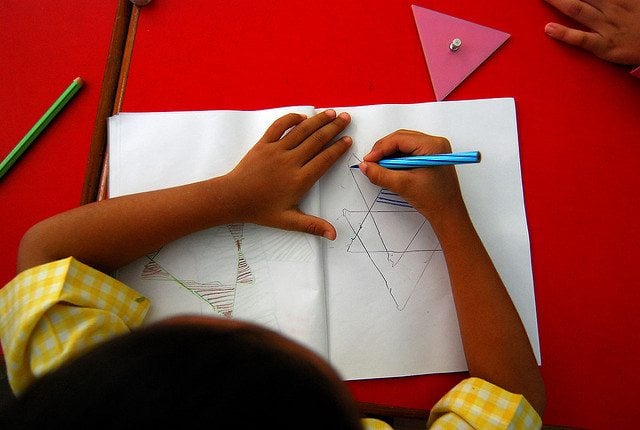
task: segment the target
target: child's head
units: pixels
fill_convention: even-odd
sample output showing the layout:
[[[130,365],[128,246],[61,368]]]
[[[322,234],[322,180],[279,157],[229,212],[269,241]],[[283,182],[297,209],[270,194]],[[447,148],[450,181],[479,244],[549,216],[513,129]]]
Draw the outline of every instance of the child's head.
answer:
[[[132,332],[105,343],[35,382],[17,401],[1,414],[0,427],[16,427],[78,425],[98,424],[113,427],[149,426],[175,422],[196,423],[210,427],[227,423],[226,427],[255,428],[270,423],[280,426],[297,423],[301,428],[359,428],[359,414],[347,389],[333,369],[323,360],[307,349],[276,333],[254,325],[230,320],[201,317],[179,317]]]

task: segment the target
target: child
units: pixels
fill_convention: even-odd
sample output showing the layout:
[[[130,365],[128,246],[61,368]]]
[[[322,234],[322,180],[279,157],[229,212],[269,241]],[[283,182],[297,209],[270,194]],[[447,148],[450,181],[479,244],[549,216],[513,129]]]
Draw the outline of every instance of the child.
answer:
[[[300,212],[297,204],[309,189],[348,149],[352,140],[347,136],[327,145],[350,124],[350,115],[329,110],[309,118],[291,113],[275,121],[231,173],[194,184],[105,200],[68,211],[37,224],[25,234],[20,246],[17,277],[0,291],[0,331],[11,385],[18,398],[0,414],[2,428],[94,422],[109,425],[153,425],[184,417],[199,422],[231,422],[242,428],[270,423],[291,423],[304,428],[359,428],[363,423],[345,386],[332,368],[314,353],[278,334],[252,324],[220,318],[183,316],[138,329],[150,304],[144,297],[99,271],[112,271],[171,241],[195,231],[233,222],[244,222],[310,233],[334,240],[336,229],[326,220]],[[375,161],[394,153],[421,154],[451,152],[448,140],[402,129],[377,141],[359,167],[371,182],[400,194],[430,221],[440,241],[447,263],[467,361],[472,377],[460,383],[431,410],[430,426],[438,429],[464,421],[473,428],[540,427],[545,401],[544,385],[525,331],[505,288],[470,221],[453,166],[396,171],[381,168]]]

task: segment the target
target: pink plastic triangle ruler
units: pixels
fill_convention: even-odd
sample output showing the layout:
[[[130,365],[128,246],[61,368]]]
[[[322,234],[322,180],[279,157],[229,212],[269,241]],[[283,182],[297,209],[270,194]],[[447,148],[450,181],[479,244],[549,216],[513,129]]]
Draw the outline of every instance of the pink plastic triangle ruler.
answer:
[[[440,101],[447,97],[453,90],[490,56],[509,38],[510,34],[444,14],[428,9],[412,5],[412,9],[435,94],[436,100]]]

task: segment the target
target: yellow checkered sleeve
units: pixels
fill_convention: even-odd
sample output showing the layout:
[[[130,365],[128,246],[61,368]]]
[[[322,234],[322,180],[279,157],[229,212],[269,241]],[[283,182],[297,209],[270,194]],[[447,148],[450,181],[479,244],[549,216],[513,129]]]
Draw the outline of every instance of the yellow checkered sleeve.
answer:
[[[363,430],[394,430],[393,427],[388,424],[384,421],[374,418],[363,418],[360,420]]]
[[[540,429],[542,425],[541,419],[535,410],[522,395],[514,394],[479,378],[468,378],[461,382],[453,388],[435,405],[430,414],[427,426],[428,429],[437,430],[478,430],[511,429],[515,430]],[[393,430],[391,426],[383,421],[371,418],[363,418],[361,423],[364,430]]]
[[[120,282],[70,257],[29,269],[21,273],[0,290],[0,337],[7,367],[8,380],[14,393],[19,394],[37,378],[55,369],[65,362],[93,346],[117,335],[124,334],[141,324],[150,306],[147,299]]]
[[[479,378],[469,378],[462,381],[451,390],[434,406],[429,417],[428,428],[445,430],[452,429],[458,430],[467,429],[540,429],[542,425],[541,419],[535,410],[522,395],[514,394]]]

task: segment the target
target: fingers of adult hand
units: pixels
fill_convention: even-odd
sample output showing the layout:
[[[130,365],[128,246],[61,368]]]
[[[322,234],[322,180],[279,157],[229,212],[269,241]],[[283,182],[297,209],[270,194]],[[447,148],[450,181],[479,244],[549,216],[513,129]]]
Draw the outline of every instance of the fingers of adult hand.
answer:
[[[317,130],[308,137],[296,148],[294,150],[301,158],[302,162],[307,162],[317,156],[326,146],[330,142],[348,126],[351,120],[350,115],[345,112],[343,112],[332,121],[326,124]]]
[[[592,5],[594,1],[570,0],[545,0],[564,14],[578,22],[587,26],[593,30],[597,26],[606,20],[602,12],[597,8]]]
[[[328,109],[303,121],[297,125],[282,139],[285,148],[290,149],[295,148],[303,142],[310,136],[322,127],[332,121],[336,118],[336,112],[332,109]]]
[[[285,132],[292,127],[297,125],[306,119],[306,115],[298,114],[294,113],[290,113],[283,116],[274,121],[268,128],[260,140],[260,142],[274,142],[280,139]]]
[[[384,137],[376,142],[370,152],[364,157],[364,161],[378,161],[386,156],[397,154],[399,153],[413,155],[421,155],[437,153],[446,153],[451,152],[451,147],[447,139],[442,137],[434,136],[419,132],[410,130],[399,130]]]
[[[570,45],[577,46],[588,51],[595,53],[599,49],[599,45],[602,39],[598,34],[574,29],[555,23],[550,23],[545,26],[545,33],[555,39],[561,41]]]
[[[334,165],[339,158],[349,149],[352,143],[352,139],[348,136],[344,136],[329,146],[325,148],[308,161],[303,168],[308,175],[308,177],[314,180],[314,182],[320,178],[330,167]]]

